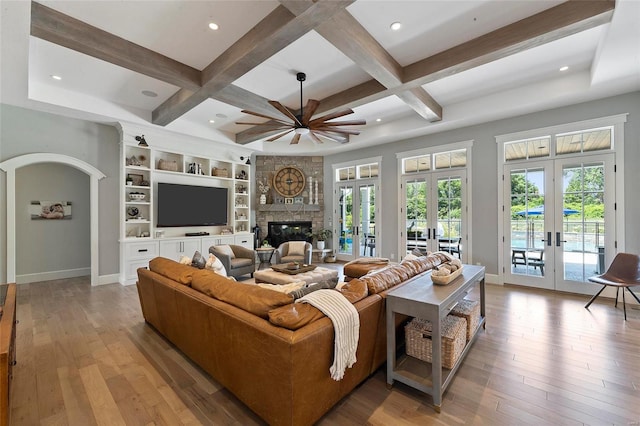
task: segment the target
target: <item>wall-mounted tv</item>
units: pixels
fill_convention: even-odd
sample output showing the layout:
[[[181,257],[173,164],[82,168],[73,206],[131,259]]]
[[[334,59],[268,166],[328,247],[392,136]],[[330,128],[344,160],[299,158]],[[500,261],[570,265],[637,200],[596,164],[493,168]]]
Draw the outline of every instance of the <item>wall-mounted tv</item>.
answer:
[[[210,187],[165,183],[158,183],[157,194],[157,227],[211,226],[228,225],[228,188]]]

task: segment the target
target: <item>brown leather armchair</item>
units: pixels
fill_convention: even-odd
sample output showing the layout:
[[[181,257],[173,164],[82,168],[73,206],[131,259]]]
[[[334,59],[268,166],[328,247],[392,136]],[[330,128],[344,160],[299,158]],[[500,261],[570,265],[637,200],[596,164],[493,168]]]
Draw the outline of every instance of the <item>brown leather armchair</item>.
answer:
[[[280,245],[275,251],[275,261],[277,264],[293,262],[296,262],[304,264],[312,264],[312,244],[308,242],[305,243],[304,255],[296,255],[289,253],[289,242],[285,242]]]
[[[231,256],[221,248],[225,246],[212,246],[209,248],[209,252],[219,258],[226,270],[228,276],[239,277],[243,275],[250,274],[252,278],[256,268],[256,260],[255,251],[238,245],[228,245],[235,256]]]

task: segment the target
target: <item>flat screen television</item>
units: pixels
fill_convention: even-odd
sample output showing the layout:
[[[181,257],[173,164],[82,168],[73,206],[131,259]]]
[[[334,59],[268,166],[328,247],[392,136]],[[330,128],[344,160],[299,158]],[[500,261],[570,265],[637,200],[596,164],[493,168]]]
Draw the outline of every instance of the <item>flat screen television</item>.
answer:
[[[158,183],[157,194],[157,227],[164,227],[211,226],[228,225],[228,188],[211,187],[165,183]]]

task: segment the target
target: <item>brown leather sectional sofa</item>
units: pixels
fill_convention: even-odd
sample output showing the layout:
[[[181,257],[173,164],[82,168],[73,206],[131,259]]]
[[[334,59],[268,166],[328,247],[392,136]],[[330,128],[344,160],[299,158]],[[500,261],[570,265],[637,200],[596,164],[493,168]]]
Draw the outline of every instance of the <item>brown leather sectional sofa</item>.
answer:
[[[360,334],[356,363],[346,371],[342,381],[331,380],[329,369],[333,361],[334,335],[332,322],[317,309],[307,304],[295,303],[289,295],[249,284],[238,283],[209,271],[196,269],[164,258],[152,259],[149,270],[139,269],[137,287],[145,320],[264,420],[273,425],[311,425],[382,365],[386,359],[385,295],[388,289],[412,278],[447,260],[447,256],[437,253],[386,268],[347,283],[340,291],[354,304],[360,318]]]

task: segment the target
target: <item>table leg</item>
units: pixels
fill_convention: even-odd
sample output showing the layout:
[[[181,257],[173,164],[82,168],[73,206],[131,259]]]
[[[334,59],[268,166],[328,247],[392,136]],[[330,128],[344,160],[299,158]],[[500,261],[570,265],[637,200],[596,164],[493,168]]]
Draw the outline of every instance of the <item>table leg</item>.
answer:
[[[432,395],[434,408],[436,412],[440,412],[440,408],[442,401],[442,369],[441,324],[438,314],[431,316],[430,320],[432,325],[432,366],[433,388],[433,393]]]

